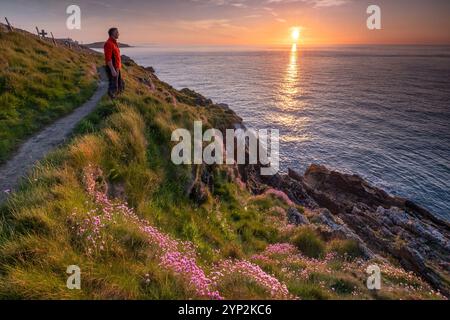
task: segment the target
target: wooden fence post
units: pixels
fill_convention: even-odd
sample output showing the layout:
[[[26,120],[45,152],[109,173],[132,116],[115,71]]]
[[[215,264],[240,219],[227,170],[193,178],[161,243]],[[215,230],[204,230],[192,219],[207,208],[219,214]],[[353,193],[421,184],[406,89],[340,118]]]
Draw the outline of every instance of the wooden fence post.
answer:
[[[54,45],[57,46],[57,43],[52,32],[51,31],[52,40]]]
[[[14,30],[14,29],[8,20],[6,16],[5,19],[6,20],[9,31],[13,32]]]

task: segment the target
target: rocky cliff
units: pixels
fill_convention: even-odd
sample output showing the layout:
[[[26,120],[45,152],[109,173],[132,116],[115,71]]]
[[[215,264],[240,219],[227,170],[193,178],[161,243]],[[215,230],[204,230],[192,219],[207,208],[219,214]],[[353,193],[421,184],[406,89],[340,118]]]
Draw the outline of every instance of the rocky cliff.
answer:
[[[257,193],[268,186],[279,189],[287,194],[291,200],[298,204],[305,206],[309,213],[309,219],[317,222],[327,227],[328,231],[338,236],[359,241],[368,258],[376,256],[382,259],[394,260],[401,264],[404,268],[417,274],[448,297],[450,293],[450,227],[449,223],[438,218],[430,212],[407,199],[390,196],[384,191],[372,186],[357,175],[350,175],[332,171],[321,165],[311,165],[303,176],[290,169],[288,174],[274,176],[269,178],[258,175],[259,170],[253,166],[245,166],[241,168],[241,173],[251,189]]]

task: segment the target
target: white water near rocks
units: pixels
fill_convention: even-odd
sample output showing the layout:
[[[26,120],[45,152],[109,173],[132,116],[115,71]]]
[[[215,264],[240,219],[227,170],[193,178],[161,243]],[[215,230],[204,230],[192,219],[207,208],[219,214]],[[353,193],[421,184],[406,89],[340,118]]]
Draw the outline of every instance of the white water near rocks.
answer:
[[[260,128],[278,128],[281,135],[281,165],[285,171],[288,166],[303,172],[311,163],[320,163],[340,171],[355,173],[393,194],[409,198],[450,221],[450,47],[372,46],[368,47],[343,47],[290,50],[249,50],[209,49],[137,48],[123,49],[123,53],[133,58],[140,64],[155,67],[158,77],[179,89],[188,87],[220,103],[226,103],[242,117],[248,125]]]

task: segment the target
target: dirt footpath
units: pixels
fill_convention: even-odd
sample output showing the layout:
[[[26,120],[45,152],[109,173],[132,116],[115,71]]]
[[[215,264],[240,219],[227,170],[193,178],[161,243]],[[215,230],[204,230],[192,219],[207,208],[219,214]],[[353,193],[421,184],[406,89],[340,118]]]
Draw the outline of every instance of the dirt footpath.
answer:
[[[37,161],[41,160],[51,151],[65,142],[79,122],[81,120],[93,111],[101,99],[107,92],[107,77],[103,67],[100,71],[100,81],[97,89],[93,96],[85,103],[76,109],[72,113],[65,117],[58,120],[35,135],[30,138],[24,143],[21,146],[11,159],[7,161],[4,165],[0,166],[0,202],[1,204],[18,185],[21,178],[25,176]]]

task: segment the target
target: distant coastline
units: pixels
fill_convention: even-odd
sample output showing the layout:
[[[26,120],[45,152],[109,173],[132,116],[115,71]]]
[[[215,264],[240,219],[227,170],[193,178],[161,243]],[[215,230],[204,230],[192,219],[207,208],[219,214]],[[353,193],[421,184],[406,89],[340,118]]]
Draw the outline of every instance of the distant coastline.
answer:
[[[93,42],[95,43],[86,44],[85,46],[89,48],[96,49],[100,49],[104,47],[104,43],[106,42]],[[132,48],[135,46],[127,45],[129,44],[119,43],[119,47],[122,48]]]

